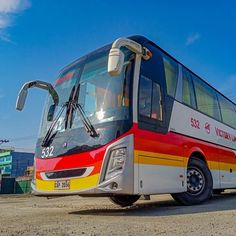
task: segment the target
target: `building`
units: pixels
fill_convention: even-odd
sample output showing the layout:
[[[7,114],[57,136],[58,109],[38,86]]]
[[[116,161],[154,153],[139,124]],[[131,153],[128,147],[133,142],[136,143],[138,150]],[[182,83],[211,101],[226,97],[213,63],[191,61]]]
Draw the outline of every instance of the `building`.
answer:
[[[32,166],[34,161],[34,153],[32,152],[28,152],[24,150],[16,150],[12,149],[8,148],[10,149],[0,149],[0,173],[4,176],[12,177],[16,178],[20,176],[24,176],[28,166]]]

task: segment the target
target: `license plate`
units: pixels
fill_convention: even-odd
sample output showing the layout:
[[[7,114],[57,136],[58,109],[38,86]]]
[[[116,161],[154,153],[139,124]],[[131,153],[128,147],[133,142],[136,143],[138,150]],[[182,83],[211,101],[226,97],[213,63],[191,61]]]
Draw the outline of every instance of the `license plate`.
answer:
[[[55,181],[54,184],[54,189],[57,190],[66,190],[70,189],[70,180],[58,180],[60,181]]]

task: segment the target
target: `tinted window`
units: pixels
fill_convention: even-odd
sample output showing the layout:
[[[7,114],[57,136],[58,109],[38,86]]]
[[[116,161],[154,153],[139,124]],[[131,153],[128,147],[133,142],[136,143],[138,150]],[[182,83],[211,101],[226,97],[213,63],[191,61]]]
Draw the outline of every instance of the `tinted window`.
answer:
[[[219,100],[221,112],[223,122],[235,128],[236,128],[236,112],[234,104],[233,104],[225,98],[223,96],[219,95]]]
[[[151,97],[152,85],[152,81],[149,79],[143,76],[141,76],[140,84],[139,101],[139,114],[150,118],[151,116]]]
[[[152,111],[151,118],[153,118],[161,121],[162,119],[162,107],[161,94],[160,85],[154,82],[153,84],[152,99]]]
[[[140,82],[139,99],[139,115],[146,117],[151,119],[162,120],[162,107],[161,96],[161,92],[159,84],[156,83],[147,78],[148,77],[141,76]]]
[[[195,90],[197,105],[198,110],[218,120],[221,120],[219,106],[215,91],[210,87],[202,81],[195,76],[193,76],[193,81]]]
[[[182,99],[183,103],[191,107],[196,108],[196,104],[195,99],[193,87],[190,74],[187,70],[183,69],[183,86],[182,90],[183,94],[182,95]]]
[[[163,59],[164,65],[165,76],[167,88],[167,92],[169,96],[175,97],[175,93],[177,84],[178,74],[178,64],[170,58],[165,55],[163,55]]]

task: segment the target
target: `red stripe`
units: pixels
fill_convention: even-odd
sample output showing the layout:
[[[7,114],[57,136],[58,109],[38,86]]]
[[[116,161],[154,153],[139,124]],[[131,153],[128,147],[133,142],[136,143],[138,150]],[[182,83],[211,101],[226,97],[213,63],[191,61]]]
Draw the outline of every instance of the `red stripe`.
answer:
[[[120,139],[130,134],[134,134],[134,149],[143,151],[160,153],[189,158],[193,152],[199,152],[203,154],[208,161],[217,161],[227,163],[232,163],[236,164],[236,157],[233,151],[228,148],[221,147],[221,146],[192,138],[182,135],[170,132],[166,134],[155,133],[145,130],[139,129],[137,124],[134,124],[132,128],[126,133],[118,138]],[[59,170],[76,168],[90,166],[94,166],[94,170],[91,174],[95,174],[100,172],[106,149],[111,144],[118,140],[117,139],[98,149],[93,151],[70,155],[71,156],[63,156],[55,158],[47,159],[36,158],[36,172],[37,178],[40,178],[39,172],[43,172],[55,170]]]
[[[196,139],[179,134],[174,133],[170,132],[166,134],[161,134],[139,129],[136,123],[133,128],[135,134],[134,147],[137,150],[152,152],[160,153],[179,156],[183,156],[187,158],[191,156],[191,154],[195,152],[199,152],[203,154],[205,158],[209,161],[215,161],[227,163],[232,163],[236,164],[236,157],[234,153],[231,149],[227,148],[221,146]]]
[[[63,156],[54,158],[46,159],[36,158],[36,167],[37,171],[43,171],[43,172],[55,170],[59,170],[76,168],[93,166],[97,167],[95,168],[99,173],[100,168],[105,152],[105,147],[90,152],[78,153],[80,154],[75,154],[68,156]]]

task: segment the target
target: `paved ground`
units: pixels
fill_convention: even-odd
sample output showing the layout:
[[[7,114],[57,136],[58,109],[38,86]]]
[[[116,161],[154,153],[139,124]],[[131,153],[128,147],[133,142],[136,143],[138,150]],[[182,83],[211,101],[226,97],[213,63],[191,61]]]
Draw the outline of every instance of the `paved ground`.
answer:
[[[134,206],[127,208],[120,208],[114,205],[106,198],[81,198],[76,196],[52,199],[43,198],[19,195],[17,196],[6,196],[0,195],[0,236],[11,235],[89,235],[93,236],[108,235],[186,235],[229,235],[236,236],[236,191],[231,191],[218,196],[214,196],[210,202],[202,205],[188,207],[179,205],[168,195],[163,195],[153,196],[150,201],[139,200]]]

